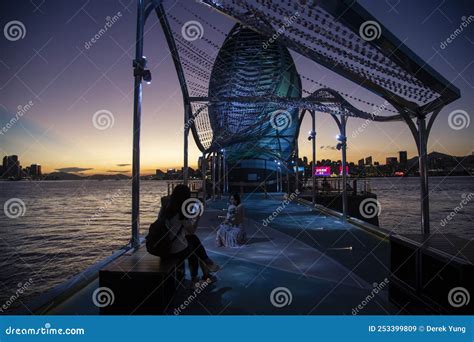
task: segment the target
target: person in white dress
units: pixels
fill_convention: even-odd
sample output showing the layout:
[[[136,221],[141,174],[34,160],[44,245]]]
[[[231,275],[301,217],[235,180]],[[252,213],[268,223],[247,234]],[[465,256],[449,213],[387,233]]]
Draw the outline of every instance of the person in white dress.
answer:
[[[239,247],[245,244],[246,239],[246,235],[244,227],[244,208],[239,195],[240,194],[234,193],[230,198],[229,204],[226,217],[224,221],[219,227],[216,238],[216,245],[219,247]]]

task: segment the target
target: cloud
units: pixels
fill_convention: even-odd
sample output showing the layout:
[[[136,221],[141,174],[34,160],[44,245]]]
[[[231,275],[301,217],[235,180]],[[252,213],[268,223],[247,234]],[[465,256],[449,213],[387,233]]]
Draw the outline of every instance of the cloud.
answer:
[[[121,167],[129,166],[132,164],[116,164],[116,166]]]
[[[322,145],[321,144],[320,149],[325,150],[336,150],[336,147],[334,146],[326,145]]]
[[[105,172],[112,173],[119,173],[130,172],[130,170],[108,170]]]
[[[63,172],[67,172],[74,173],[86,171],[91,170],[93,170],[93,168],[89,168],[71,167],[64,167],[66,168],[61,168],[55,169],[56,171]]]
[[[321,145],[320,148],[322,150],[337,150],[337,147],[336,146],[326,145]],[[346,146],[346,150],[350,149],[349,148],[349,146]]]

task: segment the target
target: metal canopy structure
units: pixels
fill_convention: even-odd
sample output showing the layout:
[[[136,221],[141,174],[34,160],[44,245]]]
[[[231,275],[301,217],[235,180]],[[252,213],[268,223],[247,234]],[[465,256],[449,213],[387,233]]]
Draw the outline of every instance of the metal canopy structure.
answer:
[[[200,10],[194,11],[176,1],[165,13],[163,3],[168,0],[138,0],[136,54],[134,65],[135,83],[132,218],[132,244],[138,245],[139,158],[142,79],[150,77],[143,54],[144,24],[152,12],[156,13],[172,55],[184,100],[184,182],[187,182],[189,129],[203,155],[217,152],[223,147],[238,144],[255,136],[256,131],[252,129],[224,130],[224,134],[216,133],[215,108],[220,108],[238,115],[239,111],[245,116],[245,109],[249,103],[285,110],[301,110],[300,122],[307,110],[313,117],[313,135],[314,129],[315,112],[330,114],[335,118],[344,139],[344,154],[345,150],[345,123],[348,117],[352,117],[381,122],[404,121],[409,126],[418,148],[421,191],[421,224],[423,233],[429,233],[429,211],[427,165],[427,142],[430,130],[436,117],[443,107],[460,97],[459,90],[408,48],[354,0],[199,0]],[[218,86],[211,87],[213,70],[222,62],[219,52],[229,34],[229,30],[218,26],[209,16],[224,15],[242,28],[249,29],[268,40],[267,47],[262,46],[262,51],[271,46],[284,47],[330,70],[387,101],[394,109],[380,108],[380,114],[369,113],[353,105],[354,101],[370,105],[366,100],[358,98],[327,86],[304,75],[300,75],[302,79],[317,85],[319,89],[301,89],[306,97],[252,91],[234,92],[223,94]],[[269,120],[264,114],[250,127],[262,127],[260,120]],[[184,13],[192,20],[185,20],[178,12]],[[229,75],[226,82],[237,83]],[[299,123],[295,135],[299,133]]]

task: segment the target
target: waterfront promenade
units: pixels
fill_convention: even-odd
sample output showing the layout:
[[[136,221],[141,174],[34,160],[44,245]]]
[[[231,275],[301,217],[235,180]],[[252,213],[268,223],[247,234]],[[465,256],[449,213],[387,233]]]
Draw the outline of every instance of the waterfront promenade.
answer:
[[[215,233],[225,214],[227,198],[208,201],[200,221],[198,233],[211,258],[221,265],[222,269],[216,274],[218,281],[203,287],[199,294],[191,289],[189,279],[173,296],[164,314],[171,315],[260,315],[264,314],[279,315],[311,315],[338,314],[351,315],[402,314],[407,312],[388,300],[389,254],[389,243],[384,239],[334,217],[295,201],[284,204],[283,194],[269,194],[267,199],[262,193],[242,196],[246,214],[246,229],[248,236],[248,244],[240,248],[215,248]],[[48,314],[99,314],[98,307],[93,304],[93,293],[100,286],[98,278],[62,303],[47,310]],[[279,212],[269,224],[263,225],[263,221],[275,212]],[[154,257],[148,255],[143,261]]]
[[[198,233],[210,256],[223,267],[217,274],[218,282],[209,285],[198,295],[189,289],[180,289],[174,297],[167,310],[168,314],[343,314],[351,315],[360,303],[366,303],[357,314],[392,314],[401,313],[400,309],[388,301],[388,285],[385,280],[388,276],[389,245],[387,241],[333,217],[296,202],[283,205],[284,198],[282,194],[270,194],[266,200],[263,194],[243,195],[246,212],[246,228],[249,240],[248,244],[240,248],[217,248],[214,243],[215,232],[225,213],[226,198],[209,202],[200,221]],[[280,212],[266,227],[262,222],[276,211]],[[281,303],[276,302],[279,298],[270,296],[273,290],[281,295]],[[380,292],[368,301],[365,297]],[[378,286],[382,291],[373,291]]]

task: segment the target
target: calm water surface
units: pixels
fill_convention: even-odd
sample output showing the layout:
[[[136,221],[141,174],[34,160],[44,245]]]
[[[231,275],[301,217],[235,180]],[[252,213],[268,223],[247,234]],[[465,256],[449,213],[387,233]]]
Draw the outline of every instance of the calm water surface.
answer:
[[[20,306],[36,295],[57,285],[102,259],[126,244],[130,237],[130,229],[131,185],[129,180],[119,181],[86,181],[0,182],[0,204],[2,208],[8,200],[14,198],[21,199],[25,204],[24,216],[13,218],[6,217],[4,209],[0,214],[0,308],[23,285],[32,277],[33,283],[10,307]],[[382,208],[380,222],[382,227],[399,232],[419,232],[419,182],[417,178],[377,178],[371,180],[372,191],[377,194]],[[443,228],[439,222],[452,212],[461,202],[464,194],[474,193],[474,183],[471,177],[430,178],[430,191],[432,230],[444,233],[451,232],[467,238],[474,238],[474,205],[469,203]],[[141,232],[145,234],[149,225],[155,218],[160,205],[160,197],[166,194],[166,181],[141,181]]]

